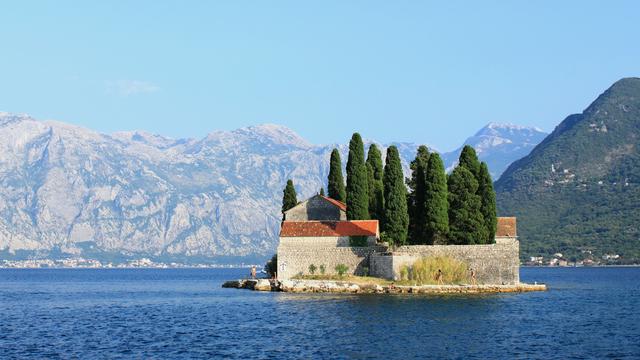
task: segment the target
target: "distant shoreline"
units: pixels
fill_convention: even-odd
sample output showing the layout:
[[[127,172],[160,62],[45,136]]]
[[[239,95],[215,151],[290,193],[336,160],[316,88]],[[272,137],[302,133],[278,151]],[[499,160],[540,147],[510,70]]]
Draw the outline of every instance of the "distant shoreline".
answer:
[[[70,269],[102,269],[109,270],[132,269],[160,269],[164,270],[175,269],[250,269],[253,265],[217,265],[211,266],[186,265],[182,266],[114,266],[110,267],[106,266],[99,267],[79,266],[66,266],[44,267],[32,267],[26,266],[22,267],[18,266],[0,266],[0,270],[7,269],[38,269],[36,270],[45,269],[59,270]]]
[[[610,268],[619,267],[640,267],[640,264],[634,264],[632,265],[600,265],[578,266],[551,266],[539,265],[541,266],[535,265],[520,265],[520,268],[605,268],[612,267]]]

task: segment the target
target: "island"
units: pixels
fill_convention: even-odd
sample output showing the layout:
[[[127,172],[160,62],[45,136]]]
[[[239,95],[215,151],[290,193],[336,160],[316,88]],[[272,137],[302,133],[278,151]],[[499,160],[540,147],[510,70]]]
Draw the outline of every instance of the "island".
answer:
[[[412,176],[405,181],[396,147],[387,148],[386,164],[383,169],[379,150],[372,143],[365,163],[362,142],[357,132],[351,140],[347,170],[346,190],[343,184],[338,149],[332,153],[328,183],[329,196],[324,196],[324,190],[302,202],[297,201],[293,182],[289,180],[284,190],[281,227],[277,252],[266,267],[272,278],[235,280],[224,282],[223,287],[268,291],[299,292],[374,293],[487,293],[545,291],[545,284],[521,284],[519,274],[519,246],[516,217],[497,217],[495,207],[495,193],[485,164],[479,162],[472,147],[464,147],[458,166],[447,176],[438,153],[431,153],[423,145],[411,165]]]

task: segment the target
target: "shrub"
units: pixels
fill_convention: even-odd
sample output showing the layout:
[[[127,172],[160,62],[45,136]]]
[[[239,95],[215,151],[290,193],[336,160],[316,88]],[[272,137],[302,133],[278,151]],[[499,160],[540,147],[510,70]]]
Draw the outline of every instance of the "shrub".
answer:
[[[408,280],[411,280],[418,284],[439,284],[435,276],[440,269],[442,273],[442,284],[457,284],[468,283],[469,276],[468,265],[461,261],[446,256],[444,257],[428,257],[417,260],[410,269],[407,267],[406,272]],[[400,271],[401,278],[402,278],[404,266]]]
[[[324,264],[321,264],[319,267],[320,274],[324,275],[326,270],[326,268]]]
[[[409,267],[406,265],[404,265],[400,267],[400,280],[409,280]]]
[[[362,276],[369,276],[369,268],[367,267],[363,267],[361,272],[362,274]]]
[[[337,266],[336,264],[335,270],[341,278],[344,274],[348,271],[348,266],[347,266],[344,264],[338,264]]]
[[[310,264],[308,268],[310,274],[313,275],[315,272],[317,268],[314,264]]]
[[[277,273],[277,254],[274,254],[270,260],[266,263],[264,268],[268,275],[269,274],[272,278],[276,277]]]

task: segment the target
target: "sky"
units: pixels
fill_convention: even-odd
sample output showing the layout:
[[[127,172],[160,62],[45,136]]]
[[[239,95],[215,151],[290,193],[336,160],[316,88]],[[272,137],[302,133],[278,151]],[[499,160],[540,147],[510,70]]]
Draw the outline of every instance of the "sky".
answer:
[[[453,149],[490,121],[535,126],[550,131],[569,114],[580,112],[617,79],[640,75],[640,2],[634,1],[332,1],[312,2],[290,1],[113,1],[13,1],[0,4],[0,111],[26,113],[40,119],[56,119],[107,133],[128,130],[143,130],[171,137],[203,137],[209,132],[265,123],[284,124],[315,144],[345,143],[356,130],[365,138],[383,142],[404,141],[428,144],[443,152]]]

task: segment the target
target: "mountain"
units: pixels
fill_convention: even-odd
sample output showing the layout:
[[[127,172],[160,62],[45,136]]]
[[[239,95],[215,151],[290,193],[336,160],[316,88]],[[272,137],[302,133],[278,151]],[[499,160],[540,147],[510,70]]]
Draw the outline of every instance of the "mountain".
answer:
[[[493,179],[498,179],[504,171],[514,160],[519,159],[525,156],[539,143],[549,134],[540,129],[535,127],[528,127],[510,124],[489,123],[473,136],[466,139],[463,145],[454,151],[443,154],[443,160],[447,167],[447,171],[451,171],[457,164],[457,161],[464,145],[471,145],[476,151],[480,159],[488,164]]]
[[[103,134],[80,127],[59,122],[36,120],[28,116],[0,113],[0,254],[0,258],[52,257],[73,254],[91,258],[115,260],[144,256],[162,260],[238,262],[260,259],[271,255],[276,246],[280,220],[280,206],[283,186],[288,178],[293,178],[300,200],[313,195],[325,184],[331,148],[339,146],[346,164],[347,145],[313,145],[286,127],[268,124],[227,131],[214,132],[201,139],[174,139],[140,131]],[[405,169],[416,152],[417,144],[399,143]],[[488,148],[480,156],[490,156],[492,152]]]
[[[640,78],[625,78],[615,83],[580,114],[570,115],[556,127],[554,131],[527,156],[511,164],[495,184],[500,214],[517,216],[521,241],[521,256],[545,255],[560,252],[568,256],[579,258],[592,256],[599,257],[608,254],[618,254],[627,259],[640,259],[640,131]]]

